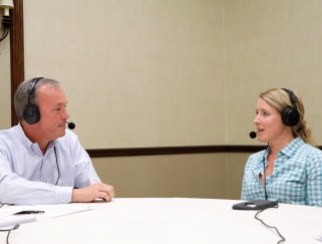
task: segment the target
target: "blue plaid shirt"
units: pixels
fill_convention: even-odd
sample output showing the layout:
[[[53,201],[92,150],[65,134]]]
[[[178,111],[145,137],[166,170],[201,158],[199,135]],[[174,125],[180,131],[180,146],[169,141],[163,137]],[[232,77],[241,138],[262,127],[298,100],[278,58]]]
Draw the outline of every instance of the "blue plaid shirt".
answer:
[[[266,177],[266,182],[267,200],[277,201],[281,203],[315,206],[322,206],[322,151],[305,143],[301,138],[296,138],[278,153],[277,158],[274,164],[274,170],[272,174]],[[263,174],[264,168],[263,162],[267,168],[268,163],[267,158],[269,150],[264,150],[250,156],[246,164],[243,181],[241,200],[250,200],[265,199],[264,185],[260,180],[258,175]]]

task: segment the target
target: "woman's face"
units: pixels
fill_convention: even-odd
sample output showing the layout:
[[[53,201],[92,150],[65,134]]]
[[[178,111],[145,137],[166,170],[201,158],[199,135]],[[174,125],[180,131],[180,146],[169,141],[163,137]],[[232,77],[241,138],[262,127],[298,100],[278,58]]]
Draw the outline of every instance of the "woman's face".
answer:
[[[270,105],[264,100],[261,98],[259,98],[256,108],[256,116],[254,120],[254,124],[255,124],[257,128],[257,132],[258,140],[262,142],[267,142],[271,143],[278,142],[281,137],[282,139],[285,135],[285,133],[289,133],[290,128],[283,124],[280,112]]]

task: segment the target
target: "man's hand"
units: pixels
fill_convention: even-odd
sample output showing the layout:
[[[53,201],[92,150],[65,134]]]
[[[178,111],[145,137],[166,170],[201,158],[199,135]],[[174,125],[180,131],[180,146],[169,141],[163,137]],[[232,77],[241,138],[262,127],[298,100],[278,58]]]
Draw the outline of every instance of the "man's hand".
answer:
[[[79,189],[73,189],[72,192],[72,202],[80,202],[82,203],[91,202],[98,198],[100,198],[108,202],[112,200],[113,199],[115,195],[113,186],[108,185],[103,183],[97,183],[87,187]]]

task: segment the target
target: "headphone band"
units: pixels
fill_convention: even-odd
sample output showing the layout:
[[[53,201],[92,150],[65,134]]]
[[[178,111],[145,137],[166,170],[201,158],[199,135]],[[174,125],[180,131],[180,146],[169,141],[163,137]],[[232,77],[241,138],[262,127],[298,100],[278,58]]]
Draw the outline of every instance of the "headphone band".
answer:
[[[289,96],[293,107],[296,107],[297,99],[297,98],[293,91],[289,89],[286,88],[282,88],[283,90],[287,92]]]
[[[292,104],[293,105],[289,106],[282,111],[282,120],[284,124],[291,127],[297,125],[300,120],[300,115],[297,106],[297,97],[294,93],[294,92],[288,89],[284,88],[282,88],[288,95]]]
[[[31,80],[27,90],[27,93],[29,96],[32,95],[35,89],[35,87],[38,81],[44,77],[37,77],[35,78],[34,78]]]

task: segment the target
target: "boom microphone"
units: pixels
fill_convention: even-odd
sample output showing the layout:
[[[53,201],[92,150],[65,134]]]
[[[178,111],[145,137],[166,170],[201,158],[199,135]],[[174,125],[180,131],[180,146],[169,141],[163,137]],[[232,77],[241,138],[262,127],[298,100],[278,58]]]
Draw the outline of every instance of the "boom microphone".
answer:
[[[75,123],[71,122],[67,122],[66,120],[67,125],[68,123],[68,128],[72,130],[76,127]]]
[[[256,138],[257,134],[255,131],[251,131],[249,135],[251,139],[252,139]]]

